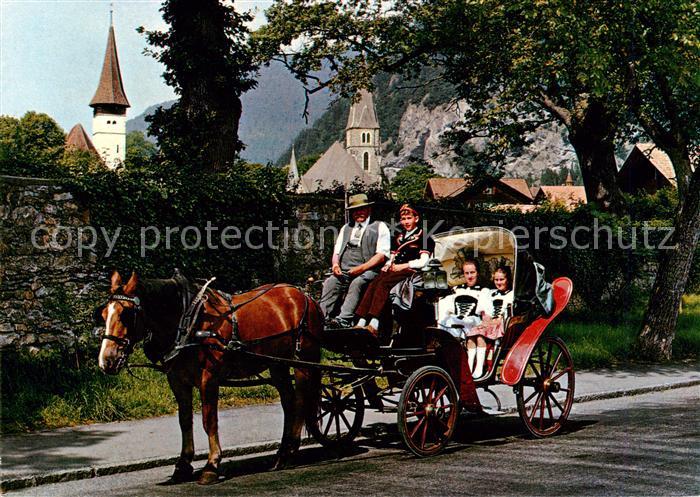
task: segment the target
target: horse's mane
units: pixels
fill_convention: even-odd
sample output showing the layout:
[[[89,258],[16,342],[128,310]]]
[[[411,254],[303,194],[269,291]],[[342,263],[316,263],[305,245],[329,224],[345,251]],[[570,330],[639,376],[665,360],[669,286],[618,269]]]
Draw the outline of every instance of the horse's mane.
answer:
[[[174,279],[147,279],[139,280],[136,289],[136,294],[143,302],[144,308],[148,310],[152,317],[161,318],[172,318],[173,313],[181,314],[182,310],[181,285]]]
[[[168,279],[147,279],[139,280],[137,287],[136,293],[146,299],[166,298],[176,296],[179,289],[177,282],[174,279],[170,278]]]

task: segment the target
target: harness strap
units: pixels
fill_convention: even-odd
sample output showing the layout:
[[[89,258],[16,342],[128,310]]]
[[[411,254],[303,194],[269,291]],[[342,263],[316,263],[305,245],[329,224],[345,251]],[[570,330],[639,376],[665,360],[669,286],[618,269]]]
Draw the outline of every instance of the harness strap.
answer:
[[[288,330],[269,336],[256,339],[245,340],[241,340],[238,331],[238,322],[235,315],[235,311],[231,313],[230,319],[232,324],[232,336],[230,340],[211,330],[202,330],[195,332],[195,337],[200,339],[213,338],[221,342],[224,346],[225,350],[232,351],[239,351],[248,346],[256,345],[274,339],[282,338],[287,335],[292,335],[295,345],[295,354],[301,350],[301,337],[307,326],[307,321],[310,298],[305,292],[296,286],[287,284],[278,286],[273,284],[271,287],[267,288],[251,299],[238,306],[236,310],[244,305],[249,303],[275,287],[280,288],[290,287],[298,289],[304,297],[304,310],[297,326]],[[210,343],[209,345],[216,348],[221,348]]]
[[[163,357],[162,362],[165,363],[170,361],[175,358],[184,347],[191,336],[193,330],[205,301],[207,300],[206,291],[207,293],[209,285],[217,279],[213,276],[202,286],[186,310],[184,307],[186,304],[187,288],[183,288],[183,313],[178,325],[176,339],[172,349]]]

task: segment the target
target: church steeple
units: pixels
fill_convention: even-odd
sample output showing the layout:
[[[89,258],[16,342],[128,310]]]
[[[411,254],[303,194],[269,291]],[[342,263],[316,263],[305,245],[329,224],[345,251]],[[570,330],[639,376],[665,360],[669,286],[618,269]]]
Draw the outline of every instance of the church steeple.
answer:
[[[93,108],[93,144],[108,167],[113,168],[125,160],[126,138],[126,112],[130,105],[125,93],[121,75],[113,26],[111,22],[112,13],[110,10],[110,24],[106,50],[99,82],[97,89],[89,105]]]
[[[372,95],[369,91],[362,89],[359,93],[359,99],[351,105],[346,126],[346,150],[353,156],[364,172],[374,179],[378,179],[380,175],[381,156],[380,151],[380,130]]]
[[[122,80],[117,51],[113,25],[110,25],[105,55],[99,83],[96,91],[89,105],[93,108],[95,112],[99,112],[101,106],[113,106],[117,109],[121,108],[122,112],[126,112],[130,105],[125,93]]]

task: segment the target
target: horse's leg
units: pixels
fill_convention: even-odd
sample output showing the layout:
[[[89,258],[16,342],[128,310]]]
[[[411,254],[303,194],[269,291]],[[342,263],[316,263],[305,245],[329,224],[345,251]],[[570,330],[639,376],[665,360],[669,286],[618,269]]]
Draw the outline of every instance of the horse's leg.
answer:
[[[214,483],[218,480],[218,469],[222,453],[219,440],[218,431],[218,412],[219,384],[213,374],[205,370],[202,374],[200,388],[200,393],[202,405],[202,418],[204,430],[207,433],[209,446],[209,454],[207,463],[197,483],[204,485]]]
[[[287,464],[290,456],[294,451],[293,427],[294,417],[294,390],[292,384],[288,366],[272,365],[270,368],[271,381],[278,391],[284,414],[284,421],[283,434],[281,442],[273,469],[283,469]]]
[[[318,412],[318,403],[320,400],[320,384],[321,376],[319,370],[312,368],[294,368],[294,374],[295,382],[294,389],[293,420],[291,430],[292,443],[290,456],[294,454],[300,446],[301,432],[306,420],[316,416]]]
[[[174,472],[171,478],[174,482],[178,482],[191,481],[193,470],[191,463],[194,456],[193,421],[193,407],[192,402],[193,394],[191,385],[187,384],[175,375],[169,373],[168,378],[169,384],[178,404],[178,416],[182,439],[182,447],[180,457],[176,463]]]

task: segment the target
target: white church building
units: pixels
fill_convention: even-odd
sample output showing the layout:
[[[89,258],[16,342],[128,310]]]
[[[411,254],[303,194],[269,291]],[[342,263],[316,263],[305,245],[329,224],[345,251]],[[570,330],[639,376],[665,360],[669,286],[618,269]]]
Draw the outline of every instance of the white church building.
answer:
[[[345,130],[345,143],[336,140],[299,180],[295,190],[299,193],[309,193],[321,190],[326,190],[341,185],[347,188],[354,183],[362,183],[368,186],[376,184],[381,182],[380,131],[372,94],[368,91],[361,90],[357,99],[351,106]],[[290,165],[290,180],[297,175],[296,161],[294,156]]]
[[[126,113],[130,105],[125,93],[120,69],[113,25],[110,24],[106,50],[99,82],[97,89],[89,105],[93,110],[93,131],[91,140],[80,124],[73,127],[66,139],[66,146],[98,153],[105,165],[110,168],[114,168],[126,158]]]

